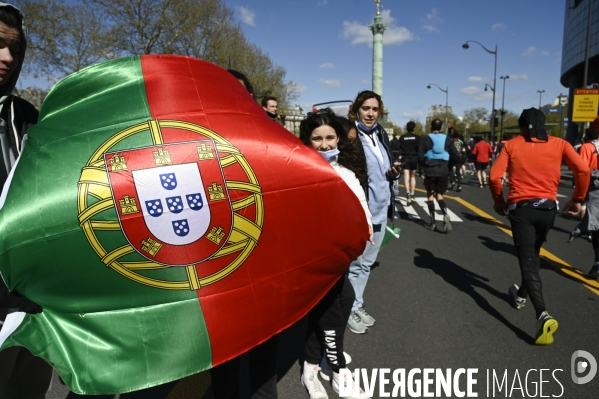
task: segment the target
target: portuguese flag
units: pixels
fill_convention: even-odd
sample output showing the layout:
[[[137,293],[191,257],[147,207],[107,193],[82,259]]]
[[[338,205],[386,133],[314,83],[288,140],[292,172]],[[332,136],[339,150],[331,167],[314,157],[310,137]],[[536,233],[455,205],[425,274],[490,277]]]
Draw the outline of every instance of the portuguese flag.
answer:
[[[150,387],[203,371],[241,354],[301,319],[335,282],[364,249],[368,233],[364,213],[356,197],[323,158],[265,115],[238,80],[218,66],[192,58],[156,55],[119,59],[95,65],[65,78],[51,90],[42,107],[39,123],[30,129],[23,152],[0,200],[0,272],[9,289],[40,304],[45,311],[37,315],[11,314],[0,333],[1,349],[20,344],[50,363],[74,392],[87,394],[120,393]]]

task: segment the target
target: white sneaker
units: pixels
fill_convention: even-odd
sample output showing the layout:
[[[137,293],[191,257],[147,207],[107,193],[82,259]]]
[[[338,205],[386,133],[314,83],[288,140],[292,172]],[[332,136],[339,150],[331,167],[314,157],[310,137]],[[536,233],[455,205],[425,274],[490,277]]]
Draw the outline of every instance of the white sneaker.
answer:
[[[321,361],[320,366],[320,373],[319,373],[321,378],[326,381],[330,381],[333,371],[329,366],[325,355]],[[346,365],[350,364],[352,360],[351,356],[348,353],[344,352],[343,353],[346,361]]]
[[[359,391],[356,396],[354,387],[349,395],[343,398],[350,399],[371,399],[364,391],[360,386]],[[332,387],[335,392],[339,395],[339,381],[340,375],[337,373],[333,373],[332,383]],[[354,383],[353,378],[351,374],[344,375],[347,380],[345,387],[349,383],[353,388]]]
[[[304,362],[303,372],[301,378],[302,385],[306,388],[310,396],[310,399],[328,399],[328,396],[324,387],[318,378],[318,372],[321,368],[316,365],[309,364],[308,362]]]

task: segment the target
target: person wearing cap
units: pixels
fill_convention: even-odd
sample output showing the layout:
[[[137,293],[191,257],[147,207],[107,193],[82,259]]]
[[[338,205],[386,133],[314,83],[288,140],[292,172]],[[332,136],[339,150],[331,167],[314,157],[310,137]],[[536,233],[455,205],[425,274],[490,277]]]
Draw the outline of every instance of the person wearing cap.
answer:
[[[510,305],[516,309],[521,310],[529,296],[535,310],[537,321],[536,326],[535,345],[547,345],[554,342],[553,334],[558,329],[558,323],[546,310],[539,271],[540,267],[540,249],[554,223],[557,212],[557,188],[560,181],[560,169],[563,161],[572,170],[576,180],[576,187],[570,200],[564,205],[564,210],[573,215],[578,214],[589,184],[590,170],[568,142],[559,138],[548,136],[545,130],[545,115],[537,109],[531,108],[523,111],[518,121],[521,134],[505,144],[490,172],[490,187],[496,213],[503,216],[508,215],[510,221],[513,239],[520,268],[522,281],[520,286],[514,284],[509,289]],[[510,174],[510,187],[506,203],[503,195],[501,181],[506,170]]]

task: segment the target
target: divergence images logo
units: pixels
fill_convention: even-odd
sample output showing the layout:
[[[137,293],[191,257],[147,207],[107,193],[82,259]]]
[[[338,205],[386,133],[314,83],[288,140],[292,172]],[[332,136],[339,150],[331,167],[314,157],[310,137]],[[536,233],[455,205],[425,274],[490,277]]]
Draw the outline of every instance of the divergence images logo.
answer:
[[[237,269],[250,255],[261,236],[264,213],[262,191],[256,176],[248,162],[238,149],[220,135],[204,127],[183,121],[163,120],[151,120],[123,130],[111,137],[95,151],[81,173],[78,198],[79,221],[87,239],[104,264],[120,274],[139,283],[162,289],[195,290],[223,279]],[[138,141],[147,139],[147,146],[126,148],[132,136]],[[187,280],[181,281],[181,268],[185,269]]]
[[[571,376],[574,383],[579,384],[585,384],[589,382],[594,378],[597,373],[597,362],[595,358],[588,352],[582,350],[578,350],[574,352],[571,358]],[[587,372],[589,373],[585,376],[577,376],[582,375]]]

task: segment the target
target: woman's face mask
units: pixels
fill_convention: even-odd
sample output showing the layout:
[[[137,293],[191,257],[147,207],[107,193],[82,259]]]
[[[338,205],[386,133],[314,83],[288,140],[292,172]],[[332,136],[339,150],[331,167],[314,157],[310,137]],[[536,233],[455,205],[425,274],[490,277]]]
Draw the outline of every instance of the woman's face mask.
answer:
[[[335,148],[328,151],[318,151],[320,155],[322,155],[326,160],[330,162],[331,160],[337,156],[340,152],[338,148]]]

